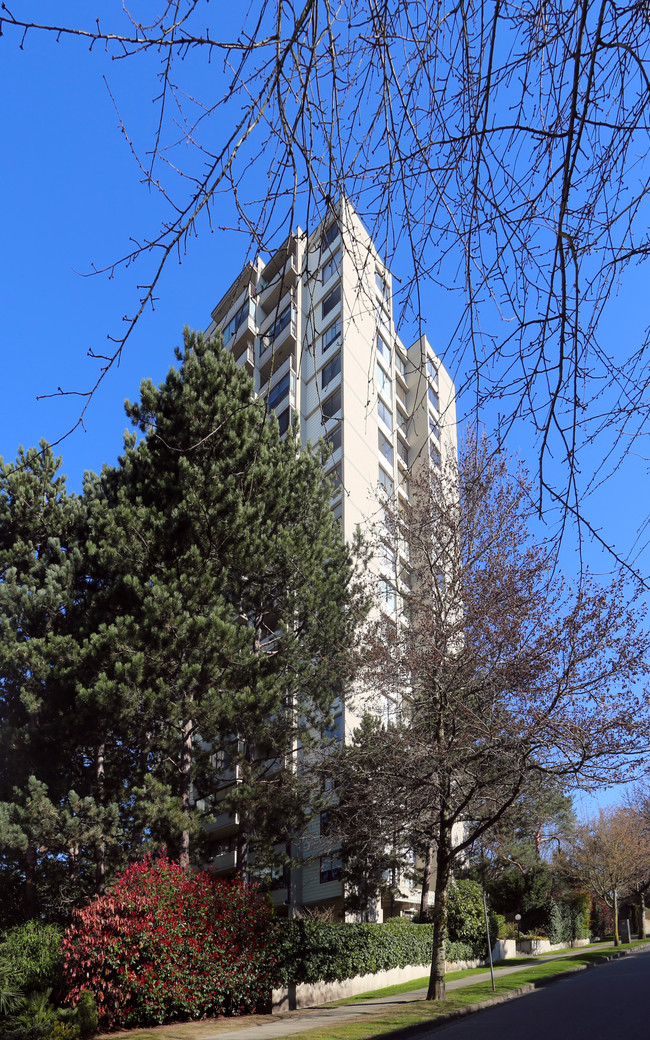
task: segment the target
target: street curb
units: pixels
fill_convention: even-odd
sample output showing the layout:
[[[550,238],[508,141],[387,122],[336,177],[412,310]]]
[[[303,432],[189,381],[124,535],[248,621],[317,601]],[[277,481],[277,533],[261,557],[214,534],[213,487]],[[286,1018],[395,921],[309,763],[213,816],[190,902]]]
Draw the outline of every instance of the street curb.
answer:
[[[613,953],[589,964],[576,966],[554,976],[534,982],[526,983],[506,993],[493,996],[464,1008],[456,1009],[442,1014],[426,1022],[403,1027],[381,1034],[383,1040],[410,1040],[425,1035],[432,1029],[438,1028],[448,1024],[453,1021],[530,994],[546,985],[560,981],[570,975],[593,968],[628,955],[631,951],[627,950]]]

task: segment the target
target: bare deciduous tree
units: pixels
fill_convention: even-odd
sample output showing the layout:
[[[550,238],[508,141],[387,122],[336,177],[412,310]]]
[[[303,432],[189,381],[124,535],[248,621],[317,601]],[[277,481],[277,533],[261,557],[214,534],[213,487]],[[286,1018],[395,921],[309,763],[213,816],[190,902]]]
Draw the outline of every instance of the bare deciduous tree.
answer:
[[[565,868],[612,909],[614,925],[614,945],[620,945],[618,905],[621,898],[635,893],[640,885],[646,883],[650,874],[650,847],[647,836],[644,832],[638,815],[623,807],[600,808],[598,815],[587,824],[578,829],[572,842]]]
[[[457,466],[451,460],[442,473],[424,466],[411,479],[411,502],[386,503],[379,536],[386,546],[384,573],[397,562],[392,581],[404,603],[404,613],[382,612],[367,634],[367,653],[362,674],[368,689],[401,705],[401,720],[382,735],[392,751],[384,755],[376,737],[366,743],[367,767],[373,777],[372,793],[397,831],[419,838],[419,847],[436,846],[434,946],[429,998],[445,997],[445,939],[449,885],[454,860],[500,821],[535,782],[565,789],[603,787],[632,774],[641,763],[650,730],[648,699],[635,692],[635,684],[647,671],[648,638],[642,611],[632,606],[621,579],[603,589],[586,574],[576,589],[556,577],[548,547],[533,538],[528,525],[533,510],[525,474],[509,474],[506,459],[494,456],[485,440],[466,444]],[[359,741],[353,751],[357,770],[365,767]]]
[[[280,0],[262,0],[235,22],[204,0],[159,0],[143,21],[134,2],[95,19],[92,9],[80,24],[36,23],[26,3],[17,12],[2,3],[3,46],[29,47],[33,33],[68,36],[121,62],[137,63],[150,75],[157,108],[151,139],[142,145],[124,124],[141,176],[166,199],[170,215],[158,229],[125,229],[135,243],[117,263],[149,262],[142,292],[103,366],[116,360],[144,309],[154,300],[161,273],[170,258],[182,255],[197,232],[223,224],[224,195],[236,206],[237,222],[256,250],[265,250],[298,221],[309,228],[343,192],[356,206],[386,255],[405,275],[395,302],[408,320],[423,322],[421,296],[427,284],[438,285],[453,316],[447,341],[436,345],[458,375],[466,409],[499,408],[496,435],[501,443],[522,418],[532,425],[537,449],[536,494],[539,505],[558,505],[566,523],[581,516],[593,538],[602,538],[581,512],[583,498],[614,470],[634,442],[648,433],[648,335],[614,346],[602,336],[603,316],[628,267],[649,257],[647,148],[650,41],[648,12],[643,4],[615,4],[610,0],[513,4],[499,0],[452,6],[418,0],[304,0],[295,7]]]

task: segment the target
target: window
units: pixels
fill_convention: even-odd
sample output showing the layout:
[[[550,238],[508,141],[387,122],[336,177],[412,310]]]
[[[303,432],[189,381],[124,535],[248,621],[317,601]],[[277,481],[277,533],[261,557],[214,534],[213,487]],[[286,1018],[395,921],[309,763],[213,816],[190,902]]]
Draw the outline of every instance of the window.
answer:
[[[341,253],[340,249],[337,249],[336,251],[324,265],[322,271],[322,280],[323,286],[340,269]]]
[[[331,815],[327,810],[320,813],[320,836],[329,836],[333,831]]]
[[[321,305],[321,310],[322,318],[324,318],[341,302],[341,286],[339,282],[324,298]]]
[[[291,305],[288,305],[277,319],[272,324],[264,335],[260,339],[260,355],[266,350],[290,323],[292,310]]]
[[[338,224],[335,220],[322,234],[321,244],[321,248],[323,252],[336,240],[339,234],[339,229]]]
[[[441,456],[439,450],[432,443],[430,446],[430,455],[431,459],[436,466],[440,466],[441,462]]]
[[[378,391],[383,392],[390,402],[392,386],[390,377],[378,362],[377,367],[377,379]]]
[[[381,578],[379,584],[381,605],[391,612],[394,612],[396,605],[396,596],[395,589],[389,581]]]
[[[394,491],[394,483],[392,479],[380,465],[379,470],[379,482],[382,487],[390,494]]]
[[[392,430],[392,413],[389,407],[380,399],[378,401],[378,413],[379,417],[389,430]]]
[[[377,352],[388,364],[390,367],[390,349],[384,338],[379,334],[377,334]]]
[[[376,314],[378,324],[387,334],[390,329],[390,323],[388,315],[381,304],[377,303]]]
[[[341,328],[341,319],[339,316],[335,322],[326,329],[322,335],[321,342],[321,348],[323,354],[340,338]]]
[[[397,453],[399,458],[403,463],[407,468],[409,464],[409,451],[407,446],[402,439],[398,436],[397,443]]]
[[[429,387],[428,392],[428,397],[429,401],[438,412],[439,410],[439,400],[437,392],[432,388],[434,387]]]
[[[395,357],[395,367],[398,372],[402,377],[406,378],[406,362],[396,350]]]
[[[322,380],[321,384],[323,388],[327,387],[330,382],[341,372],[341,354],[340,352],[323,367],[321,374]]]
[[[289,426],[291,412],[291,408],[288,408],[277,417],[278,419],[279,432],[281,436],[285,433]]]
[[[436,367],[432,359],[427,357],[427,368],[429,376],[432,382],[437,386],[438,379],[438,375]]]
[[[223,336],[223,343],[226,344],[248,317],[251,303],[250,299],[247,297],[234,316],[222,330]]]
[[[320,883],[324,884],[328,882],[340,880],[342,868],[341,860],[339,856],[332,855],[328,856],[324,856],[320,858]]]
[[[406,402],[407,392],[400,383],[396,383],[396,391],[398,399],[406,406]]]
[[[332,510],[332,514],[336,522],[341,526],[343,525],[343,503],[339,502]]]
[[[378,447],[380,452],[391,466],[393,465],[393,448],[392,443],[384,434],[381,430],[378,430]]]
[[[324,734],[325,738],[336,743],[342,743],[344,736],[343,714],[339,711],[333,718],[332,722],[324,727]]]
[[[388,299],[388,288],[386,279],[384,273],[376,270],[375,274],[375,278],[376,286],[379,292],[384,299]]]
[[[398,404],[397,413],[397,423],[399,430],[405,435],[403,436],[407,436],[408,423],[408,419],[406,415],[400,408]]]
[[[429,413],[429,429],[431,434],[439,441],[440,436],[440,432],[438,424],[434,416]]]
[[[338,463],[333,469],[327,471],[325,475],[327,479],[333,482],[332,496],[336,495],[342,485],[342,464]]]
[[[339,416],[341,409],[341,391],[340,387],[322,404],[322,412],[323,420],[327,420]]]
[[[274,410],[289,392],[290,386],[290,377],[291,373],[287,372],[284,377],[280,380],[270,392],[267,399],[267,408],[269,411]]]
[[[333,453],[341,447],[342,437],[342,425],[338,425],[335,429],[328,434],[325,439],[326,443]]]

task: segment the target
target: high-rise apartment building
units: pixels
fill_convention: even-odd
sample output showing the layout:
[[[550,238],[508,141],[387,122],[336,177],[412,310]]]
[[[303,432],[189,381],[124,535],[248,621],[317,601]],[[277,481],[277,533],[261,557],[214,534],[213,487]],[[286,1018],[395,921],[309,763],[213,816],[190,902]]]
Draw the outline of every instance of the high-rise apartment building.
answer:
[[[392,278],[356,213],[345,199],[309,237],[298,228],[270,259],[245,266],[216,305],[206,336],[221,330],[225,346],[254,379],[254,390],[277,416],[281,432],[287,430],[293,412],[298,413],[302,444],[325,438],[332,451],[327,468],[335,483],[332,507],[347,540],[373,520],[383,493],[409,499],[408,470],[420,464],[436,467],[456,443],[454,385],[424,335],[407,350],[395,330],[392,303]],[[332,906],[338,914],[343,904],[339,862],[315,819],[310,834],[304,838],[310,853],[302,869],[279,873],[274,890],[277,904]],[[387,551],[378,562],[383,611],[394,612],[408,576],[407,564]],[[235,867],[237,820],[223,814],[210,828],[214,868],[225,873]],[[359,720],[348,704],[335,715],[335,735],[343,740]],[[378,709],[389,717],[394,708],[386,697]],[[416,892],[405,892],[405,906],[416,901]]]

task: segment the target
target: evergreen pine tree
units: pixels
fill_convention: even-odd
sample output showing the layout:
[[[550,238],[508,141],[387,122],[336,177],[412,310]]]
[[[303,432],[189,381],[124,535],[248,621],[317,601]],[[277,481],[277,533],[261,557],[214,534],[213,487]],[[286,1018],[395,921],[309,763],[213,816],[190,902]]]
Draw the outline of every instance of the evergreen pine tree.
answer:
[[[128,436],[119,468],[102,471],[102,501],[96,506],[93,549],[102,567],[119,583],[121,607],[118,622],[104,628],[104,638],[113,646],[111,670],[102,676],[106,694],[135,705],[133,738],[146,765],[146,781],[136,794],[149,838],[166,841],[187,867],[194,836],[201,834],[199,820],[212,812],[237,811],[241,824],[239,865],[243,872],[250,866],[248,851],[252,844],[258,867],[307,820],[316,795],[304,769],[310,743],[319,736],[348,675],[357,595],[351,558],[329,509],[329,493],[318,454],[298,449],[294,435],[281,441],[275,419],[268,417],[263,400],[253,400],[251,380],[219,345],[187,332],[183,350],[160,388],[145,380],[139,404],[127,404],[127,412],[143,437]]]

